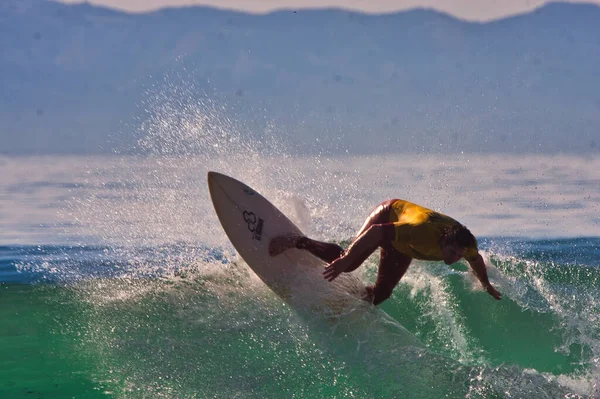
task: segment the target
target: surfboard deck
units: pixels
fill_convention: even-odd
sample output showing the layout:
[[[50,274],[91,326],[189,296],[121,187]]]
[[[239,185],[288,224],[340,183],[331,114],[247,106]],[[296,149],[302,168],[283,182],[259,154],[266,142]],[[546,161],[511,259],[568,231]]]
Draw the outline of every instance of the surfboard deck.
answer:
[[[276,256],[270,256],[268,252],[269,243],[272,238],[284,234],[303,235],[302,231],[272,203],[251,187],[229,176],[211,171],[207,177],[210,194],[215,210],[225,232],[239,255],[267,286],[296,310],[308,310],[338,314],[356,306],[357,301],[365,302],[359,299],[364,292],[364,285],[355,275],[343,274],[330,283],[324,279],[322,273],[326,264],[308,252],[296,249],[289,249]]]

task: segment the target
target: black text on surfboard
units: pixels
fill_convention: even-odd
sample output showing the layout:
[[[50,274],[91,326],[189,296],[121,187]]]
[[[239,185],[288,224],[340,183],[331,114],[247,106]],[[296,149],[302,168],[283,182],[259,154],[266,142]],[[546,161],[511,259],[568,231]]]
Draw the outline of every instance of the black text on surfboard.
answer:
[[[249,232],[250,230],[253,234],[253,239],[260,241],[261,239],[263,226],[264,222],[262,218],[257,218],[253,212],[244,211],[243,214],[244,220],[246,221]]]

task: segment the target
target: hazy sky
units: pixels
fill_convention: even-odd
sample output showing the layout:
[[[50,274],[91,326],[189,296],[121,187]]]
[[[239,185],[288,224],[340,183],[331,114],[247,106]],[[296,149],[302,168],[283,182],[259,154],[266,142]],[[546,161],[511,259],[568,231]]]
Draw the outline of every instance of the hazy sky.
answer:
[[[135,12],[151,10],[164,7],[174,7],[188,5],[205,5],[254,12],[266,12],[276,9],[289,8],[293,9],[307,7],[313,8],[330,7],[340,7],[368,12],[386,12],[404,10],[417,7],[433,8],[437,10],[443,11],[464,19],[482,21],[525,12],[529,11],[549,2],[548,0],[91,0],[87,2]],[[563,0],[572,2],[593,3],[600,5],[600,0]],[[60,0],[67,3],[81,3],[81,0]]]

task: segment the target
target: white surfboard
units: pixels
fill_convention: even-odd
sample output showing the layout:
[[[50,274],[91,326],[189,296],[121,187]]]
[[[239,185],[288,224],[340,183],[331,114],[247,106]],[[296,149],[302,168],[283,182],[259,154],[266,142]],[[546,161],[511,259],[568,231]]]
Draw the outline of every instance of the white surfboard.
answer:
[[[343,274],[331,283],[327,282],[322,275],[325,263],[308,252],[296,249],[290,249],[277,256],[270,256],[268,252],[269,243],[272,238],[282,234],[303,234],[300,229],[270,202],[252,188],[233,178],[216,172],[208,172],[208,184],[213,204],[219,219],[229,239],[242,258],[267,286],[294,308],[301,311],[308,310],[337,315],[350,311],[359,303],[366,304],[358,298],[364,293],[364,284],[353,275]]]

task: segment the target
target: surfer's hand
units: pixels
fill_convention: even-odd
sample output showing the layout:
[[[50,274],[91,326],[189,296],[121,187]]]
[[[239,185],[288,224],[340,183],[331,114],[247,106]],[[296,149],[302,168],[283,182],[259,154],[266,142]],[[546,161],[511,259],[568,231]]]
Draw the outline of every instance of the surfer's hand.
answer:
[[[323,273],[325,279],[331,282],[343,272],[348,269],[349,264],[348,260],[345,256],[341,256],[328,265]]]
[[[493,297],[497,300],[499,300],[502,298],[502,294],[498,291],[490,284],[486,287],[485,287],[487,292]]]

